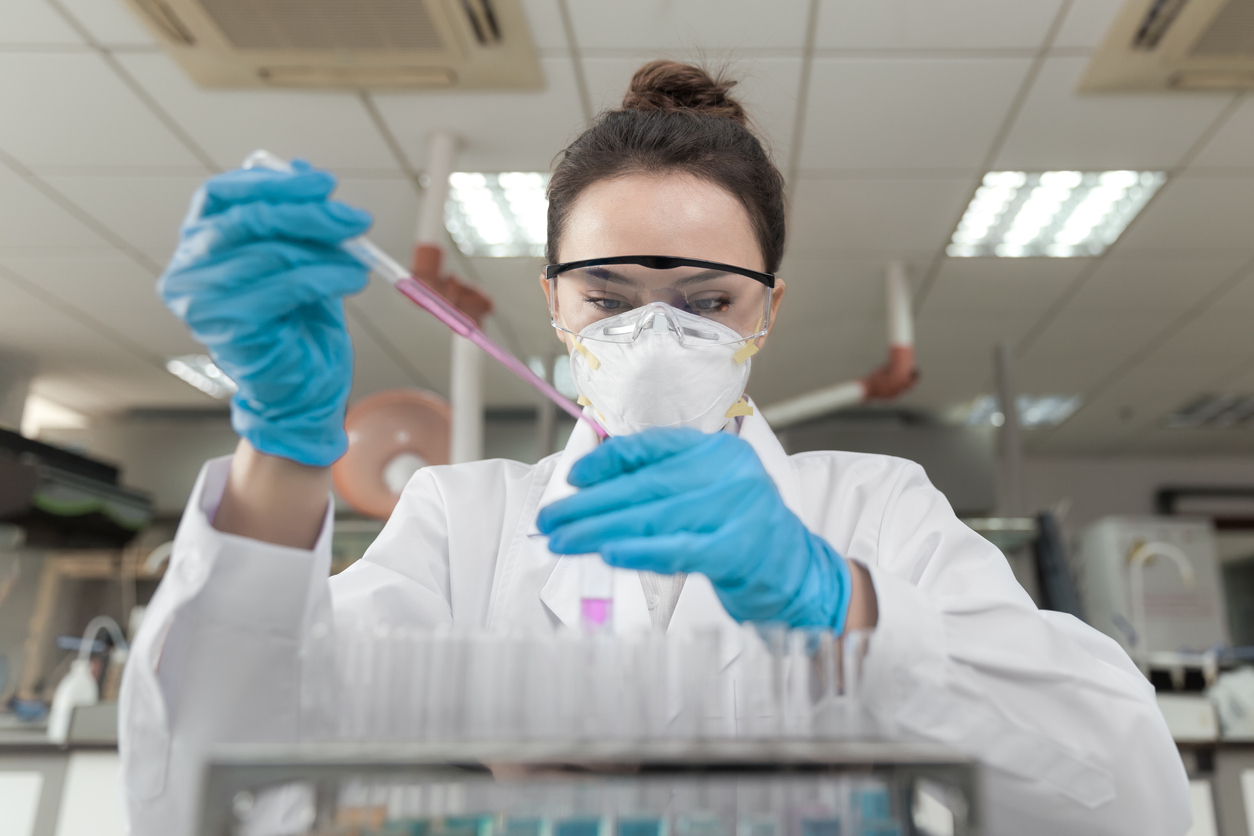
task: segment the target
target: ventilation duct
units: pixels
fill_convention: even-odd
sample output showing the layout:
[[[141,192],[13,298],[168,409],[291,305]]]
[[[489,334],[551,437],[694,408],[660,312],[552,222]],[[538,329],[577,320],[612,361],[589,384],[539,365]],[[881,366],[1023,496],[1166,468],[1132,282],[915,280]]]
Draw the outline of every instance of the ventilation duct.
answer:
[[[335,89],[540,89],[544,83],[519,0],[125,0],[197,83],[205,87],[311,87]]]
[[[1254,0],[1128,0],[1089,65],[1079,87],[1084,92],[1143,90],[1231,90],[1254,89]]]

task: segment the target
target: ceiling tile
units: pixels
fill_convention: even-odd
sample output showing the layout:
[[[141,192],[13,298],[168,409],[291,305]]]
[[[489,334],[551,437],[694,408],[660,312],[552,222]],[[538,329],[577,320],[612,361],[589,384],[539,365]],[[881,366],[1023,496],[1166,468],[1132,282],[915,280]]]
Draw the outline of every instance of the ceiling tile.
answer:
[[[1232,372],[1228,378],[1220,382],[1220,387],[1224,392],[1243,393],[1254,393],[1254,357],[1250,362]]]
[[[1016,388],[1020,391],[1033,394],[1080,394],[1092,391],[1097,386],[1123,362],[1123,358],[1101,355],[1079,359],[1072,357],[1065,358],[1041,354],[1029,354],[1028,358],[1015,358],[1013,369]]]
[[[1247,313],[1226,309],[1222,302],[1212,307],[1173,332],[1158,348],[1157,354],[1165,359],[1197,360],[1198,379],[1208,380],[1227,373],[1233,364],[1243,365],[1254,353],[1254,333]]]
[[[976,397],[990,391],[991,361],[985,362],[976,357],[968,357],[927,355],[918,359],[920,376],[915,386],[893,403],[908,407],[928,409],[944,412],[968,406]]]
[[[415,236],[420,203],[413,184],[404,177],[378,178],[350,177],[340,177],[334,198],[369,211],[374,216],[374,223],[367,235],[395,259],[408,267]]]
[[[40,54],[34,53],[0,53],[0,133],[0,147],[28,166],[156,166],[199,165],[197,161],[119,79],[98,55],[77,53]]]
[[[562,21],[558,0],[521,0],[524,15],[528,22],[533,43],[539,49],[565,49],[569,46]]]
[[[789,153],[795,119],[802,64],[801,58],[767,58],[737,57],[725,63],[707,58],[707,64],[724,70],[727,76],[738,81],[732,93],[744,106],[759,133],[766,139],[778,164],[785,165]],[[646,62],[661,57],[700,61],[702,57],[694,55],[678,56],[674,53],[643,52],[631,57],[601,58],[585,58],[583,62],[594,112],[619,107],[633,74]]]
[[[1254,252],[1254,240],[1249,219],[1254,216],[1254,177],[1198,178],[1183,176],[1167,183],[1115,245],[1120,255],[1131,254],[1124,251],[1177,249],[1206,251],[1227,250],[1241,252]]]
[[[156,293],[154,276],[127,258],[79,257],[50,258],[0,258],[0,264],[56,297],[67,306],[74,307],[157,355],[168,356],[199,350],[182,323],[162,305]]]
[[[1173,314],[1157,312],[1122,312],[1084,313],[1068,309],[1053,319],[1022,355],[1028,359],[1051,358],[1059,362],[1094,362],[1111,368],[1146,347],[1154,344],[1160,334],[1174,319]]]
[[[98,0],[60,0],[61,4],[83,25],[98,43],[111,47],[121,46],[154,45],[156,41],[124,0],[113,0],[109,3]]]
[[[237,168],[251,151],[262,147],[285,158],[300,157],[326,168],[400,170],[398,165],[356,94],[344,92],[280,91],[261,89],[233,90],[213,90],[197,87],[174,61],[163,53],[118,55],[118,60],[159,104],[223,169]]]
[[[711,50],[752,48],[801,50],[804,42],[808,4],[799,2],[781,3],[762,3],[751,0],[639,0],[633,3],[573,2],[569,6],[579,47],[590,55],[602,48]]]
[[[1017,315],[1006,312],[982,314],[939,313],[925,310],[916,323],[916,341],[921,366],[931,357],[958,357],[975,363],[991,371],[994,348],[1002,341],[1015,342],[1033,324],[1033,316]]]
[[[987,154],[1005,114],[1031,63],[1027,60],[824,58],[814,60],[800,162],[802,169],[969,169],[974,174]]]
[[[1074,0],[1053,44],[1056,48],[1095,48],[1103,41],[1118,12],[1125,4],[1125,0]]]
[[[953,227],[972,193],[973,182],[968,180],[864,180],[803,178],[796,186],[792,205],[790,253],[798,255],[815,252],[862,252],[867,255],[882,254],[887,257],[909,257],[920,252],[931,254],[949,239]]]
[[[6,250],[10,248],[96,248],[109,247],[108,243],[39,191],[7,168],[0,166],[0,247]]]
[[[856,0],[825,0],[820,11],[815,43],[817,48],[858,49],[985,49],[1036,48],[1044,40],[1061,0],[1043,0],[1031,3],[1008,3],[1003,0],[951,0],[941,3],[930,0],[881,0],[869,3]]]
[[[426,136],[437,129],[451,130],[464,140],[457,162],[458,169],[469,171],[548,171],[553,159],[582,129],[583,119],[571,63],[568,58],[545,58],[540,60],[548,84],[543,91],[502,93],[449,92],[377,94],[374,98],[387,123],[413,165],[422,170],[427,156]]]
[[[1151,93],[1080,95],[1074,89],[1087,64],[1087,58],[1047,58],[1021,111],[1002,148],[994,167],[1005,170],[1100,170],[1123,169],[1155,170],[1175,167],[1232,99],[1226,94],[1155,94]]]
[[[1093,274],[1087,278],[1083,286],[1068,303],[1068,309],[1085,313],[1151,311],[1180,313],[1202,300],[1248,262],[1243,258],[1137,258],[1133,249],[1121,254],[1114,254],[1102,260]]]
[[[830,322],[841,322],[872,317],[882,319],[886,308],[884,275],[887,259],[855,259],[788,255],[776,275],[787,284],[779,320],[781,327],[786,320],[798,327],[815,327]],[[907,272],[915,286],[930,264],[930,257],[907,262]]]
[[[1085,259],[1061,259],[945,258],[925,302],[924,311],[931,313],[952,313],[1003,312],[1023,316],[1037,316],[1044,312],[1090,263]]]
[[[44,176],[44,180],[134,247],[165,252],[159,263],[166,261],[177,243],[179,227],[186,213],[193,194],[204,178],[200,177],[144,175],[133,174],[124,176]]]
[[[1247,316],[1254,316],[1254,271],[1251,271],[1239,281],[1218,300],[1218,304],[1222,305],[1224,309],[1238,315]]]
[[[42,0],[5,0],[0,5],[0,44],[20,44],[24,45],[43,44],[53,45],[82,44],[82,40],[51,6]]]
[[[120,381],[142,379],[158,367],[142,359],[60,309],[47,304],[12,282],[4,270],[0,270],[0,293],[5,301],[0,306],[0,351],[9,350],[35,357],[39,376],[59,374],[81,380],[80,386],[93,396],[92,409],[116,409],[128,404],[115,385]]]
[[[1193,168],[1254,168],[1254,98],[1247,98],[1220,129],[1210,140],[1192,163]]]

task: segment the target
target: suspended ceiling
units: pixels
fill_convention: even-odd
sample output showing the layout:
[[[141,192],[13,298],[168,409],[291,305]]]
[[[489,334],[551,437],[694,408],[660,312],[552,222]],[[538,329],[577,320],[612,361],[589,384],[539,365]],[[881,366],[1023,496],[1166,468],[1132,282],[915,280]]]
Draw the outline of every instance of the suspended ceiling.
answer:
[[[1254,392],[1254,100],[1223,93],[1080,96],[1074,87],[1120,5],[1112,0],[789,0],[681,0],[608,3],[565,0],[569,30],[558,0],[524,0],[548,85],[541,93],[378,94],[198,90],[118,0],[0,0],[0,353],[37,364],[35,392],[93,416],[138,408],[210,408],[215,402],[164,371],[164,357],[198,350],[152,293],[192,191],[208,174],[235,166],[254,147],[307,158],[340,174],[342,197],[375,213],[375,239],[399,257],[411,246],[427,132],[450,127],[463,137],[462,170],[543,170],[595,112],[617,102],[634,67],[655,56],[697,58],[728,67],[789,180],[793,214],[784,276],[790,286],[776,332],[758,359],[751,394],[764,403],[865,373],[884,356],[882,264],[903,257],[911,266],[923,378],[905,403],[943,411],[991,390],[991,351],[1000,339],[1013,343],[1021,392],[1084,394],[1084,407],[1061,427],[1029,433],[1028,449],[1040,454],[1252,452],[1254,429],[1171,431],[1162,427],[1163,415],[1204,392]],[[1117,243],[1100,259],[948,259],[943,248],[985,170],[1119,169],[1166,170],[1171,179]],[[447,389],[448,338],[434,323],[380,285],[349,303],[357,356],[356,395],[395,385]],[[556,351],[536,281],[538,260],[472,259],[456,265],[498,302],[489,330],[523,355]],[[490,369],[486,395],[490,406],[533,404],[527,390]]]

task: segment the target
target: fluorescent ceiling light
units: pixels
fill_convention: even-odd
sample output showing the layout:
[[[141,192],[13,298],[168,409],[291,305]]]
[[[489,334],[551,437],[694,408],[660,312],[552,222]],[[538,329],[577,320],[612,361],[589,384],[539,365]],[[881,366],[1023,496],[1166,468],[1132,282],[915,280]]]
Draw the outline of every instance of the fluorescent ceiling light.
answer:
[[[31,439],[37,439],[44,429],[81,429],[87,427],[89,421],[85,415],[56,403],[36,394],[29,394],[26,399],[23,407],[20,430],[22,435]]]
[[[449,196],[445,209],[445,225],[462,253],[469,256],[510,257],[543,255],[546,239],[548,174],[536,172],[511,172],[496,174],[459,172],[451,175]]]
[[[946,248],[951,257],[997,256],[1002,257],[1086,257],[1100,255],[1111,245],[1166,180],[1166,172],[1107,171],[1103,172],[1053,171],[1040,173],[1004,171],[987,173]]]
[[[1074,414],[1083,401],[1080,395],[1020,395],[1016,397],[1020,425],[1026,429],[1032,429],[1057,426]],[[966,416],[966,423],[971,426],[987,425],[1000,426],[1004,423],[1005,415],[1001,412],[998,400],[995,396],[985,395],[976,399]]]
[[[205,355],[185,355],[171,358],[167,362],[166,367],[168,371],[205,393],[217,399],[230,397],[239,388]]]
[[[1254,423],[1254,395],[1246,394],[1222,394],[1201,396],[1175,412],[1166,417],[1166,427],[1173,429],[1187,429],[1205,427],[1231,427],[1239,425],[1249,426]]]

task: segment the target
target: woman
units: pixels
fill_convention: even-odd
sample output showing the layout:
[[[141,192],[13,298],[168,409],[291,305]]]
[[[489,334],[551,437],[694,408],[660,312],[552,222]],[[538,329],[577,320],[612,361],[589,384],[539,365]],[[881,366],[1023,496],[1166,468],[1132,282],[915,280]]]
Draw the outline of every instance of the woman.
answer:
[[[789,456],[742,396],[753,352],[763,345],[785,290],[774,278],[785,245],[783,181],[725,84],[692,67],[656,61],[637,72],[621,109],[605,114],[565,151],[551,179],[546,275],[540,280],[583,398],[613,436],[602,445],[582,422],[564,451],[533,466],[498,460],[422,470],[411,480],[384,531],[363,559],[328,583],[330,515],[328,466],[346,449],[343,421],[352,363],[341,298],[364,287],[366,272],[337,246],[370,226],[367,214],[329,199],[335,180],[305,165],[290,173],[240,170],[211,179],[198,193],[160,293],[240,388],[231,413],[241,440],[235,456],[205,464],[180,528],[171,565],[135,643],[123,698],[123,770],[136,834],[185,831],[203,751],[218,742],[298,740],[302,702],[313,690],[334,618],[547,629],[578,621],[578,555],[596,551],[617,568],[614,593],[616,618],[657,629],[736,625],[734,619],[873,631],[863,683],[875,719],[891,734],[926,737],[972,753],[985,762],[990,833],[1184,834],[1189,820],[1185,774],[1147,682],[1115,643],[1069,616],[1038,611],[1016,582],[1000,552],[962,524],[917,465],[895,458],[835,452]]]

